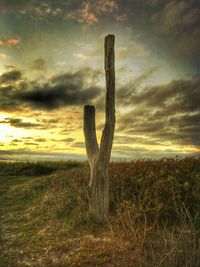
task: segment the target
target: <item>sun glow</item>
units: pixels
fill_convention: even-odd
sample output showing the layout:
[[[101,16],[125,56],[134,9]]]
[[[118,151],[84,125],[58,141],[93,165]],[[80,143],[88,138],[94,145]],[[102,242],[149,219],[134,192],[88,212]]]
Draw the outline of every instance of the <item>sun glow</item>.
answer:
[[[17,138],[18,139],[24,137],[26,134],[24,130],[25,129],[13,127],[5,120],[9,117],[9,115],[5,113],[1,113],[0,116],[0,142],[3,143],[3,142],[8,143],[12,141],[12,140]]]
[[[24,136],[24,132],[23,129],[20,129],[12,127],[6,123],[1,123],[0,126],[0,142],[9,142],[14,138],[19,138]]]

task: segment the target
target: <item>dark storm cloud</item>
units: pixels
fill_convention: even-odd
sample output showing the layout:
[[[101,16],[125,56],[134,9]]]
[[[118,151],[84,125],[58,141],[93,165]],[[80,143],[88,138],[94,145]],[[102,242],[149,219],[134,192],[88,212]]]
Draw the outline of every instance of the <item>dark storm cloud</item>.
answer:
[[[169,0],[171,1],[167,1],[161,5],[161,7],[159,11],[155,12],[154,16],[152,16],[152,20],[157,26],[156,30],[160,30],[168,33],[176,30],[182,32],[185,30],[191,30],[195,31],[200,28],[199,27],[198,25],[200,21],[199,14],[200,9],[199,5],[199,1],[195,0],[189,0],[191,1],[184,0],[180,1],[176,0]]]
[[[173,41],[175,41],[178,46],[174,46],[174,50],[175,54],[183,53],[182,54],[183,57],[189,57],[192,55],[199,54],[200,32],[200,8],[199,1],[194,0],[186,1],[188,0],[180,1],[168,1],[163,7],[160,12],[155,13],[152,19],[155,29],[156,27],[156,32],[159,31],[162,33],[166,34],[167,37]]]
[[[21,72],[14,71],[10,71],[3,74],[0,78],[1,83],[0,86],[0,96],[1,100],[0,105],[0,109],[9,111],[17,108],[22,107],[22,105],[31,107],[32,108],[47,110],[52,110],[60,107],[78,105],[83,105],[93,101],[100,92],[100,88],[92,84],[98,78],[99,72],[88,68],[85,68],[73,73],[67,73],[60,75],[56,76],[50,80],[46,83],[40,84],[37,82],[29,82],[23,78]],[[18,80],[18,84],[14,85],[10,82]],[[87,80],[90,79],[90,82]],[[4,85],[7,84],[7,87]]]
[[[200,69],[199,63],[197,59],[200,55],[199,51],[200,35],[200,6],[198,0],[181,0],[183,1],[176,0],[158,1],[151,0],[147,1],[126,1],[126,5],[121,1],[121,6],[126,6],[127,17],[127,21],[126,25],[132,27],[134,24],[134,32],[142,33],[139,38],[142,43],[147,43],[150,50],[157,55],[170,62],[174,62],[189,72],[199,73]]]
[[[38,108],[51,110],[57,108],[64,106],[77,105],[82,105],[95,98],[99,93],[99,88],[94,86],[85,88],[83,81],[84,78],[80,72],[76,72],[78,73],[72,74],[68,73],[64,75],[58,76],[55,78],[53,78],[51,82],[46,84],[36,86],[31,90],[22,92],[18,95],[18,99],[23,102],[28,103],[32,106]]]
[[[137,105],[141,105],[146,108],[154,108],[162,106],[163,108],[162,110],[158,110],[156,116],[158,116],[160,112],[165,113],[165,115],[169,115],[175,112],[185,112],[198,111],[200,108],[199,102],[200,96],[200,79],[192,79],[190,80],[176,80],[169,83],[169,84],[158,86],[147,87],[139,91],[134,81],[129,83],[125,85],[119,89],[117,97],[121,102],[122,105],[126,105],[128,104],[132,106]],[[128,88],[129,99],[125,93]]]
[[[134,108],[131,111],[121,116],[118,120],[118,129],[127,133],[136,135],[139,134],[148,136],[150,138],[155,138],[161,142],[164,141],[171,141],[175,144],[192,145],[200,147],[200,104],[199,106],[200,98],[200,79],[192,79],[190,80],[183,80],[173,81],[165,85],[148,87],[143,90],[139,90],[135,87],[133,87],[133,92],[128,103]],[[120,100],[126,107],[127,101],[126,96]]]
[[[0,87],[1,85],[2,84],[7,83],[19,80],[22,78],[22,74],[20,70],[13,68],[10,69],[12,70],[9,70],[0,76]]]

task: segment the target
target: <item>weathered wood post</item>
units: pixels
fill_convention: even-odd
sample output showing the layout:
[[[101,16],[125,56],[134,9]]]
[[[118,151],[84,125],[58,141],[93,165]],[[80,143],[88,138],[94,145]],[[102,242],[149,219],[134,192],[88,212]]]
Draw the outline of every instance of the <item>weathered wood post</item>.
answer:
[[[106,87],[105,121],[105,124],[100,143],[100,148],[99,148],[96,136],[95,121],[95,107],[91,105],[86,105],[84,108],[84,131],[86,147],[87,154],[90,167],[90,182],[88,187],[88,191],[89,205],[90,211],[95,217],[98,222],[105,222],[107,218],[109,206],[109,187],[108,168],[111,152],[113,140],[115,125],[115,69],[114,64],[115,58],[114,49],[115,35],[109,35],[105,37],[105,65]]]

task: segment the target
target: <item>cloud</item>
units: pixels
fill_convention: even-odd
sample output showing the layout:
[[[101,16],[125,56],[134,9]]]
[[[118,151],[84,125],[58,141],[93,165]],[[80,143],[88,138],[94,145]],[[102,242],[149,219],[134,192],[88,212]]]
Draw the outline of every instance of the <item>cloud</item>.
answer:
[[[139,88],[141,89],[144,82],[150,78],[159,68],[158,66],[153,66],[141,75],[133,79],[126,83],[122,84],[117,84],[116,87],[117,87],[116,94],[116,106],[120,108],[134,107],[133,106],[133,99],[135,99],[137,92]],[[104,112],[105,106],[105,94],[101,94],[96,98],[95,102],[95,106],[97,110],[102,111]],[[97,128],[102,128],[102,125],[98,125]]]
[[[0,150],[0,160],[14,160],[12,159],[19,160],[25,160],[28,158],[30,161],[30,157],[34,160],[70,160],[68,159],[84,160],[87,158],[85,157],[87,156],[83,155],[68,153],[50,152],[38,151],[34,151],[26,149],[15,149],[13,150]]]
[[[71,146],[71,147],[80,148],[85,148],[85,142],[74,142]]]
[[[129,47],[125,46],[121,47],[117,50],[117,54],[119,59],[129,59],[135,57],[139,57],[143,56],[148,55],[147,49],[142,45],[139,45],[135,43],[131,43],[131,46]]]
[[[93,6],[96,12],[99,13],[113,13],[113,12],[118,10],[118,5],[116,0],[98,0],[94,2]]]
[[[15,38],[10,38],[6,40],[6,44],[9,46],[15,46],[19,44],[20,42],[20,40]]]
[[[147,145],[156,146],[165,145],[162,143],[158,140],[154,138],[143,137],[139,136],[135,136],[123,135],[115,134],[114,143],[117,145],[127,145],[125,144],[133,145],[138,144],[143,145]]]
[[[10,47],[18,45],[21,41],[19,40],[21,39],[13,38],[8,38],[6,39],[1,39],[0,42],[0,46],[6,46]]]
[[[12,143],[19,143],[23,141],[19,139],[18,139],[14,139],[13,138]]]
[[[3,11],[12,11],[21,10],[26,8],[31,5],[34,1],[35,0],[12,0],[6,1],[8,0],[2,0],[0,3],[0,10]]]
[[[74,53],[73,56],[77,58],[82,60],[86,60],[88,57],[81,53]]]
[[[82,2],[81,7],[76,10],[69,12],[66,17],[70,19],[77,20],[75,21],[86,23],[91,25],[96,23],[100,21],[106,14],[112,15],[112,19],[116,21],[121,22],[126,20],[127,16],[126,14],[121,12],[119,8],[118,4],[116,0],[97,0],[93,1],[86,1]]]
[[[187,63],[191,69],[192,65],[199,73],[199,64],[196,60],[199,56],[200,30],[200,15],[199,17],[200,9],[199,2],[195,0],[189,0],[191,1],[184,0],[180,1],[176,0],[171,0],[167,1],[163,1],[163,4],[159,5],[155,12],[151,15],[152,33],[154,37],[155,33],[159,38],[165,40],[162,46],[164,46],[167,51],[168,55],[172,57],[176,57],[177,59]]]
[[[137,104],[152,108],[161,107],[164,111],[166,115],[174,114],[172,113],[177,112],[191,112],[198,111],[200,108],[198,101],[200,96],[200,89],[199,91],[200,83],[200,79],[193,79],[189,80],[175,80],[170,82],[169,84],[158,86],[147,87],[139,93],[132,95],[132,105]]]
[[[7,1],[3,0],[0,3],[0,13],[9,13],[13,14],[17,13],[20,16],[25,16],[30,17],[34,19],[45,21],[49,21],[48,20],[49,17],[53,18],[62,15],[63,11],[64,3],[54,3],[50,1],[46,1],[28,0],[11,0]]]
[[[122,22],[127,20],[127,14],[119,14],[118,16],[118,13],[115,17],[116,21]]]
[[[10,126],[18,128],[33,128],[42,129],[41,125],[39,123],[25,122],[21,119],[19,118],[8,118],[2,121],[0,121],[0,123],[7,124],[5,123],[10,124]]]
[[[52,124],[51,119],[47,120],[38,120],[38,119],[31,121],[28,119],[23,119],[19,117],[9,117],[2,120],[1,119],[0,124],[8,124],[13,127],[17,128],[21,128],[29,130],[32,129],[43,130],[54,129],[60,126],[58,122],[60,121],[57,121],[57,123],[53,123]],[[41,142],[45,141],[44,138],[37,138],[33,141]],[[33,139],[30,137],[24,137],[24,139],[28,140],[29,139]],[[26,112],[22,110],[23,113],[27,113]],[[32,112],[33,117],[35,116]]]
[[[31,66],[32,69],[39,71],[44,71],[46,67],[46,63],[44,59],[40,58],[39,58],[35,60],[34,60]]]
[[[81,76],[77,76],[81,73],[77,73],[75,74],[69,74],[58,76],[51,81],[50,83],[39,85],[36,84],[31,90],[24,91],[18,94],[17,97],[19,101],[29,104],[33,107],[50,110],[61,107],[65,106],[78,105],[82,105],[93,99],[97,96],[99,92],[99,88],[95,87],[96,86],[84,88],[84,84],[82,84]]]
[[[55,76],[45,83],[40,83],[36,81],[29,82],[23,77],[22,72],[14,68],[1,75],[0,78],[0,94],[1,100],[0,105],[0,109],[6,111],[12,111],[18,108],[26,107],[44,110],[51,110],[67,106],[72,106],[83,105],[92,102],[99,94],[101,90],[100,88],[94,85],[100,74],[98,71],[88,68],[84,68],[76,72],[71,73],[71,72],[60,75]],[[12,84],[17,81],[17,84],[14,85]]]
[[[5,60],[9,57],[4,53],[0,53],[0,58],[1,60]]]
[[[152,67],[144,73],[143,74],[128,82],[120,86],[118,86],[118,90],[116,92],[116,101],[118,106],[133,106],[134,104],[134,102],[138,94],[138,87],[142,87],[140,86],[147,80],[158,70],[158,66],[153,66],[155,67]]]
[[[34,141],[37,142],[42,142],[42,143],[47,141],[47,139],[45,138],[35,138]]]
[[[76,140],[73,138],[66,138],[59,140],[62,141],[69,143],[74,142]]]
[[[122,146],[114,146],[113,148],[112,159],[118,160],[129,159],[136,159],[140,158],[145,159],[143,158],[152,159],[159,159],[163,157],[168,157],[170,158],[178,156],[181,157],[187,157],[191,156],[196,157],[200,156],[196,153],[191,151],[187,151],[168,149],[163,150],[155,149],[151,149],[151,150],[140,147]]]
[[[189,80],[176,80],[164,85],[147,87],[142,90],[135,87],[133,87],[133,91],[128,104],[132,105],[132,110],[124,114],[122,114],[118,120],[118,131],[121,131],[125,133],[136,135],[144,135],[150,138],[154,138],[160,143],[167,142],[176,145],[189,145],[200,149],[200,141],[199,137],[200,133],[200,107],[199,103],[200,99],[200,79],[191,79]],[[127,103],[127,96],[121,94],[120,97],[121,101],[126,107]],[[129,86],[129,91],[132,89]]]
[[[70,18],[78,21],[79,22],[84,22],[89,24],[93,24],[97,22],[98,20],[97,16],[96,16],[92,10],[92,5],[88,2],[83,2],[81,6],[81,8],[76,11],[72,12],[69,15],[68,13],[68,18]]]
[[[12,67],[10,67],[7,72],[3,73],[0,77],[0,87],[2,84],[6,84],[8,83],[17,81],[21,79],[22,77],[22,72],[16,68]]]
[[[133,147],[128,145],[114,145],[112,150],[114,150],[112,151],[118,155],[123,155],[122,158],[125,154],[125,156],[133,156],[135,153],[140,154],[145,152],[149,152],[148,151],[146,148],[140,147],[136,147],[138,146]]]
[[[32,142],[24,142],[24,145],[30,145],[33,146],[31,145],[37,146],[39,144]]]
[[[62,61],[61,62],[57,62],[56,65],[60,67],[64,67],[68,64],[66,62]]]
[[[32,8],[31,8],[29,12],[33,15],[40,18],[41,17],[42,19],[42,17],[44,18],[49,16],[53,16],[54,17],[58,16],[62,14],[62,9],[58,7],[54,7],[50,5],[47,4],[43,6],[39,6],[39,5]]]
[[[93,24],[99,21],[99,17],[107,13],[110,14],[118,11],[118,5],[116,0],[105,0],[83,1],[59,1],[55,2],[51,1],[40,2],[36,0],[18,0],[20,1],[12,0],[0,2],[0,12],[17,12],[21,15],[28,15],[34,18],[45,20],[48,20],[49,17],[59,17],[57,16],[63,17],[85,23],[89,24]],[[120,21],[124,20],[124,15],[119,14],[117,19]]]
[[[153,17],[154,22],[162,22],[157,27],[167,32],[173,31],[177,28],[182,29],[190,28],[194,29],[195,26],[195,29],[200,22],[199,13],[199,8],[197,4],[196,6],[196,1],[193,0],[191,1],[184,0],[180,1],[174,0],[170,0],[172,1],[167,1],[160,13],[156,13]]]

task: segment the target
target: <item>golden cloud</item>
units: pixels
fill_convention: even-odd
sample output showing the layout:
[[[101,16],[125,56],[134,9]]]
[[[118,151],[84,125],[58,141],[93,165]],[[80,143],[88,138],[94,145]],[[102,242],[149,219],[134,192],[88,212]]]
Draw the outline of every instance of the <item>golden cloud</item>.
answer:
[[[98,19],[94,13],[93,13],[91,4],[87,2],[83,2],[81,8],[78,10],[68,15],[68,18],[71,18],[80,22],[85,22],[89,24],[97,23]]]
[[[18,45],[21,41],[19,39],[15,38],[14,38],[10,37],[12,38],[2,39],[0,41],[0,46],[5,46],[3,45],[8,46],[9,46],[9,47]]]
[[[0,59],[2,60],[6,60],[8,57],[6,54],[2,53],[0,53]]]

